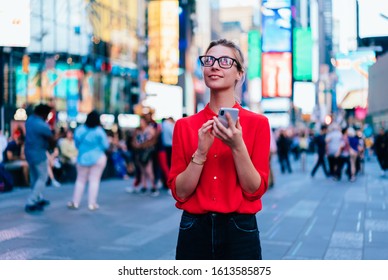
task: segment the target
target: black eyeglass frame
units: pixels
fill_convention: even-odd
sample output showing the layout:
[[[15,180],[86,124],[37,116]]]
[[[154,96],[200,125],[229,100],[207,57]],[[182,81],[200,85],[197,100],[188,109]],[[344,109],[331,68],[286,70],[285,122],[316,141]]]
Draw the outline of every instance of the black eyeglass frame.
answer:
[[[217,61],[220,68],[227,69],[231,69],[235,62],[238,69],[240,68],[240,66],[239,62],[235,59],[228,56],[222,56],[218,58],[215,57],[210,55],[202,55],[204,56],[199,56],[199,58],[200,62],[203,67],[212,67],[215,63]],[[231,64],[230,67],[226,67],[221,65],[219,62],[220,58],[221,60],[222,58],[226,58],[231,59],[234,63]],[[213,63],[210,65],[205,65],[203,61],[202,62],[202,58],[207,58],[205,57],[210,57],[214,59]]]

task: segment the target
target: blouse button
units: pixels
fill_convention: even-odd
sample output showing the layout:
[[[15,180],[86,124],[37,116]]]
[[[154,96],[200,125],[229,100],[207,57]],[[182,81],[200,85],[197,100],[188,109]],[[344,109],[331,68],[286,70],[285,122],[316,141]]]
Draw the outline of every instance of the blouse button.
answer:
[[[214,180],[218,179],[217,178],[217,176],[214,176]]]
[[[214,158],[217,158],[217,155],[215,153]]]

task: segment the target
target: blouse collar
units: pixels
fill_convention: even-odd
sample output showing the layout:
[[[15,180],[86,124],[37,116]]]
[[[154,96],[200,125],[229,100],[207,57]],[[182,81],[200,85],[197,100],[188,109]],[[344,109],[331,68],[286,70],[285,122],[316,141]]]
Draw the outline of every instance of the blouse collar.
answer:
[[[204,109],[205,114],[207,118],[207,119],[211,119],[213,116],[217,116],[218,114],[214,112],[210,109],[209,103],[208,102]],[[236,101],[233,107],[234,108],[236,108],[240,110],[242,109],[241,105],[237,102]]]

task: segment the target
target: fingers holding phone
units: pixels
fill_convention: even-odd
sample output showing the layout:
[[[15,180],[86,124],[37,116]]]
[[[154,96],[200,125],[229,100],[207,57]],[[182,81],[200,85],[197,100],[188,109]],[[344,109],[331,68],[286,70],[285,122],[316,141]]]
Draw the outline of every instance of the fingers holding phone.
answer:
[[[221,108],[218,114],[218,117],[214,117],[213,131],[213,135],[218,138],[226,144],[231,147],[236,146],[242,141],[242,133],[241,126],[238,120],[238,113],[239,113],[238,109],[232,108]]]
[[[229,121],[227,117],[227,113],[229,115],[232,121],[232,124],[235,126],[237,122],[239,110],[235,108],[221,108],[218,113],[218,120],[225,126],[223,127],[229,128]]]

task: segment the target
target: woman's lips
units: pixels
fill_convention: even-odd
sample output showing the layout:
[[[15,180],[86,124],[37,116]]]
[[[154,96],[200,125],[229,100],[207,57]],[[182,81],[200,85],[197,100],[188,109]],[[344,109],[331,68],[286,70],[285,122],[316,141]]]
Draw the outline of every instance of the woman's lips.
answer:
[[[216,75],[209,75],[208,77],[211,79],[215,79],[222,78],[222,76]]]

